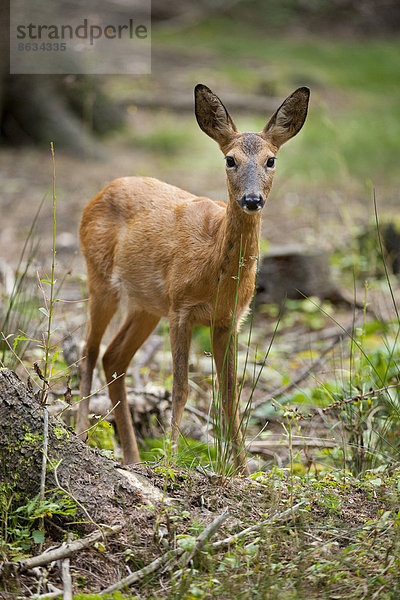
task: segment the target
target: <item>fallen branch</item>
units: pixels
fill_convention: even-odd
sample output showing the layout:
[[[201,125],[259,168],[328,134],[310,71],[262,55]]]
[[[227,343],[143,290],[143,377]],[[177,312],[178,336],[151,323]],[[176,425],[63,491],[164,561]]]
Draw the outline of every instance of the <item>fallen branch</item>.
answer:
[[[197,538],[194,547],[192,551],[184,554],[182,561],[182,566],[187,565],[202,548],[205,544],[216,532],[229,517],[229,513],[226,509],[222,514],[215,518],[201,533]]]
[[[50,600],[54,598],[57,598],[63,595],[63,591],[59,589],[52,585],[52,584],[48,583],[47,586],[48,587],[50,591],[46,593],[44,593],[38,596],[36,596],[36,600]]]
[[[18,571],[25,571],[32,568],[45,565],[51,562],[63,559],[70,556],[74,553],[94,544],[97,541],[114,534],[119,533],[122,529],[122,525],[116,525],[101,531],[96,531],[80,539],[68,543],[48,552],[14,563],[5,563],[4,566],[12,566],[16,567]]]
[[[259,529],[264,526],[271,525],[286,521],[299,511],[300,507],[307,503],[305,501],[301,501],[301,502],[286,510],[273,516],[268,519],[247,528],[236,534],[224,539],[224,540],[217,541],[212,544],[212,549],[217,549],[224,548],[246,536],[251,533]]]
[[[70,570],[70,560],[69,556],[62,560],[61,565],[61,576],[63,584],[63,600],[72,600],[72,582]],[[72,539],[72,534],[68,534],[68,542],[66,543],[71,543]]]
[[[265,450],[272,448],[280,447],[284,446],[285,447],[289,445],[289,440],[287,436],[275,435],[277,436],[272,436],[265,440],[257,440],[246,445],[246,449],[253,453],[261,453]],[[308,437],[298,436],[293,436],[291,442],[292,447],[326,448],[332,448],[337,447],[337,440],[321,439],[316,439]]]
[[[223,513],[214,519],[212,523],[208,525],[196,539],[192,552],[188,553],[181,548],[177,548],[166,553],[153,561],[143,568],[131,574],[100,592],[100,595],[109,594],[121,589],[129,586],[143,579],[158,570],[172,560],[184,555],[183,563],[187,564],[194,556],[214,534],[220,528],[223,523],[229,516],[228,511]]]
[[[184,553],[183,548],[176,548],[175,550],[169,551],[160,557],[156,559],[138,571],[133,573],[113,584],[101,592],[100,595],[108,594],[131,585],[143,579],[161,568],[165,564],[173,558],[178,557]]]

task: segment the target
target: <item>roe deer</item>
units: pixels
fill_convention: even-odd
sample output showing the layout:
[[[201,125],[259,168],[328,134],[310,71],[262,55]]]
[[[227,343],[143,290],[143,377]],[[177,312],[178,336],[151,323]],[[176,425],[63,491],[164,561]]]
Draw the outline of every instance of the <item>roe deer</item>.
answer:
[[[164,315],[169,318],[173,369],[172,414],[172,441],[176,442],[188,392],[188,360],[192,329],[195,324],[212,325],[212,350],[231,444],[236,453],[235,464],[245,474],[249,474],[239,420],[235,367],[235,339],[241,321],[246,313],[254,291],[261,223],[261,212],[271,188],[277,151],[282,144],[299,132],[306,118],[310,90],[302,86],[287,98],[259,133],[240,133],[222,102],[207,86],[199,84],[195,89],[195,113],[200,128],[217,142],[225,158],[228,195],[228,204],[201,197],[155,179],[144,177],[127,177],[114,180],[90,202],[84,211],[80,227],[81,247],[87,263],[90,319],[81,367],[81,400],[77,421],[77,433],[81,434],[88,428],[88,408],[92,377],[102,337],[117,307],[123,291],[127,299],[127,314],[121,327],[104,354],[103,364],[111,398],[125,463],[139,462],[139,453],[126,395],[124,377],[131,359]],[[113,374],[120,376],[113,382]]]

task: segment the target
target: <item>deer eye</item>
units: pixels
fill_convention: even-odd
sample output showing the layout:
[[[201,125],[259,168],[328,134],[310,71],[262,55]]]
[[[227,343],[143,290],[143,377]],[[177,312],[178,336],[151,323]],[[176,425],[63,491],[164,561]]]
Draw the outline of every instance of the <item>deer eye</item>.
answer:
[[[267,160],[266,165],[269,168],[273,168],[275,165],[275,157],[271,157]]]
[[[226,164],[228,168],[232,168],[236,166],[236,164],[234,158],[230,156],[228,156],[224,159],[226,160]]]

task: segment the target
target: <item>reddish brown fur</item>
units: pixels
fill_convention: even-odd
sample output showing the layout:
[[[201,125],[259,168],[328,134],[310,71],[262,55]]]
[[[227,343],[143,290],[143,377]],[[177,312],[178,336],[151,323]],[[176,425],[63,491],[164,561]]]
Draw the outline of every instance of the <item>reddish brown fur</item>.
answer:
[[[90,321],[83,355],[80,410],[78,415],[77,432],[82,433],[88,426],[88,404],[93,370],[98,354],[101,339],[122,295],[127,295],[127,317],[117,335],[106,350],[103,360],[107,381],[112,381],[113,374],[124,375],[133,356],[163,316],[169,317],[173,367],[173,395],[172,438],[176,441],[188,391],[188,356],[192,328],[194,324],[213,325],[213,349],[226,415],[231,425],[233,446],[236,450],[236,465],[248,474],[248,469],[241,441],[235,382],[235,336],[253,294],[261,224],[261,211],[246,213],[238,201],[243,195],[257,193],[267,198],[272,184],[273,170],[265,167],[267,159],[275,156],[279,146],[301,128],[307,111],[308,91],[302,87],[287,99],[260,134],[240,134],[219,99],[206,86],[196,86],[196,114],[201,128],[218,142],[224,154],[233,157],[237,166],[227,170],[228,204],[200,197],[152,178],[130,177],[115,180],[94,198],[85,209],[80,226],[81,247],[87,262],[90,299]],[[125,392],[124,377],[120,377],[108,387],[115,410],[115,416],[126,462],[138,462],[139,456]],[[242,267],[238,281],[239,261]]]

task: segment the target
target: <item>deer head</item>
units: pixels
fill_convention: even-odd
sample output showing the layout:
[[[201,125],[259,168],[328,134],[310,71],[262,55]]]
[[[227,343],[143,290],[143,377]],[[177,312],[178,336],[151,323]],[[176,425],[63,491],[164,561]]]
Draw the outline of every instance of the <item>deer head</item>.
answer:
[[[294,92],[286,99],[267,123],[262,131],[257,133],[240,133],[223,103],[207,86],[200,84],[195,87],[195,111],[197,120],[200,127],[204,132],[217,142],[225,157],[228,193],[231,202],[236,202],[243,211],[250,215],[255,215],[261,211],[269,194],[272,184],[275,168],[276,156],[280,146],[299,132],[306,118],[310,92],[307,87],[301,87]]]

